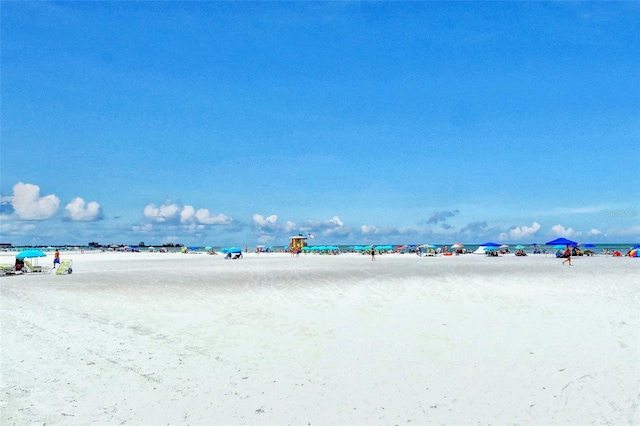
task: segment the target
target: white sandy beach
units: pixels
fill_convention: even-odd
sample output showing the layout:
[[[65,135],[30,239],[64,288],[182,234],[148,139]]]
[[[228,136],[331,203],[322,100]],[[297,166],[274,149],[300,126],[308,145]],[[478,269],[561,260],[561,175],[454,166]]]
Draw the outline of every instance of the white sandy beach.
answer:
[[[418,424],[640,424],[640,259],[604,257],[574,258],[571,267],[548,255],[491,258],[477,255],[425,258],[410,255],[382,255],[373,263],[368,256],[348,254],[338,256],[269,254],[250,254],[236,261],[202,254],[119,253],[69,253],[74,262],[73,275],[29,275],[1,278],[1,425],[50,424],[192,424],[365,424],[369,425]],[[3,253],[0,263],[13,263],[10,253]],[[50,254],[40,265],[53,263]]]

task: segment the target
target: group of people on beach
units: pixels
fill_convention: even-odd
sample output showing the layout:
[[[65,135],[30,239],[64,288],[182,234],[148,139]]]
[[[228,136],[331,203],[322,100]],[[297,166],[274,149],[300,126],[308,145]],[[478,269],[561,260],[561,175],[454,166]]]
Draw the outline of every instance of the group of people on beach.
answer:
[[[16,258],[14,266],[15,271],[22,271],[25,266],[25,262],[23,258]],[[58,249],[56,249],[54,254],[53,265],[53,269],[60,265],[60,254]]]

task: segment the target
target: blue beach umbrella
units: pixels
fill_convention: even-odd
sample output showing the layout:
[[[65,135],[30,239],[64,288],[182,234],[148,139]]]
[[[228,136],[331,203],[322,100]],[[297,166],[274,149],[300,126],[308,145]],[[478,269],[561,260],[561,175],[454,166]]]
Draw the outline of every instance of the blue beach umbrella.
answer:
[[[578,243],[567,239],[565,238],[557,238],[557,239],[547,242],[546,245],[555,246],[555,245],[576,246],[578,245]]]
[[[46,254],[40,250],[34,249],[30,249],[21,252],[16,255],[17,260],[18,259],[33,258],[46,257]]]
[[[479,246],[486,247],[500,247],[501,244],[496,243],[492,242],[486,242],[488,243],[479,244]]]

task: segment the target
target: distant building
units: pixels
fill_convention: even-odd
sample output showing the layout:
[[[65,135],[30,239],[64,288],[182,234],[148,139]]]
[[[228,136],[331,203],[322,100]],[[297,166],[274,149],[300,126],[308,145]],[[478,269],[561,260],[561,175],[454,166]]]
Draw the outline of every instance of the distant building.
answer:
[[[0,243],[0,250],[5,250],[14,248],[12,247],[14,246],[10,243]]]

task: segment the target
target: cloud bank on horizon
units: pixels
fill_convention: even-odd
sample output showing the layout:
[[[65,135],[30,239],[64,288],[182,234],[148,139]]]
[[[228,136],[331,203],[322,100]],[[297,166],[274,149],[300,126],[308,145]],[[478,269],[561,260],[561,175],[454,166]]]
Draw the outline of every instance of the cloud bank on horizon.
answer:
[[[579,230],[556,223],[544,230],[536,220],[530,225],[511,226],[505,229],[496,224],[491,226],[485,221],[475,221],[462,226],[458,230],[453,226],[442,228],[437,223],[458,215],[460,211],[448,212],[436,211],[429,214],[428,218],[416,221],[415,225],[404,228],[389,226],[382,227],[372,224],[347,224],[336,215],[326,220],[281,221],[276,214],[265,215],[254,213],[249,224],[221,213],[213,214],[206,208],[196,208],[167,200],[159,205],[150,203],[141,208],[140,215],[136,220],[122,226],[105,243],[133,243],[139,240],[150,241],[154,244],[181,243],[210,245],[216,241],[221,244],[262,244],[285,245],[291,235],[313,236],[319,242],[339,244],[376,243],[448,243],[459,241],[472,244],[488,239],[509,243],[520,243],[556,237],[578,238],[590,242],[605,242],[610,240],[608,233],[595,228]],[[99,234],[109,235],[107,229],[100,229],[106,218],[101,205],[94,201],[87,203],[81,197],[76,197],[67,203],[62,213],[60,198],[53,194],[43,195],[38,185],[19,182],[13,186],[13,195],[1,197],[2,234],[5,238],[13,238],[18,246],[33,243],[29,236],[36,234],[43,235],[37,244],[46,244],[45,238],[50,238],[49,243],[59,243],[85,245],[90,242],[72,237],[76,235],[84,235],[93,242]],[[637,228],[627,229],[628,234],[613,233],[614,242],[638,232]],[[57,234],[48,235],[40,229],[65,229]],[[124,239],[117,235],[128,235]]]
[[[216,245],[287,244],[289,235],[313,234],[318,244],[350,244],[477,243],[485,240],[524,243],[562,236],[588,242],[640,242],[640,187],[636,184],[640,152],[640,77],[637,53],[640,49],[640,2],[569,3],[561,2],[160,2],[4,2],[0,16],[2,92],[0,114],[0,240],[18,245],[102,243]]]

